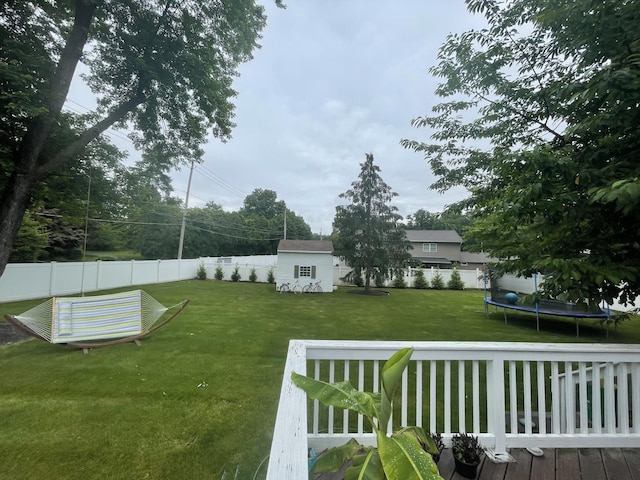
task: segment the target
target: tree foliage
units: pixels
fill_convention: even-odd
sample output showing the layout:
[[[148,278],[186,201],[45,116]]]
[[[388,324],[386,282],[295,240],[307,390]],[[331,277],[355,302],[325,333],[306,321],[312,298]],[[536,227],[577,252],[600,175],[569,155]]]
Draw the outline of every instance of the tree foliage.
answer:
[[[0,273],[3,272],[25,212],[34,192],[45,178],[66,168],[110,126],[132,126],[134,144],[141,151],[152,155],[154,164],[163,172],[181,162],[199,160],[201,153],[200,147],[210,133],[223,140],[230,138],[233,125],[232,81],[240,64],[250,59],[266,21],[263,8],[251,0],[237,0],[232,2],[204,1],[145,0],[117,1],[78,0],[65,2],[6,0],[0,8],[0,84],[2,88],[0,107]],[[96,111],[82,117],[61,111],[81,58],[90,70],[84,79],[99,99]]]
[[[432,188],[443,191],[462,184],[472,195],[461,205],[472,208],[476,221],[467,236],[493,257],[502,258],[501,269],[525,275],[538,271],[546,274],[543,290],[555,296],[596,305],[602,299],[610,301],[619,296],[623,303],[640,295],[640,207],[640,164],[637,160],[640,143],[640,38],[640,3],[636,0],[537,0],[467,0],[468,10],[485,16],[488,28],[449,36],[439,52],[439,63],[430,71],[443,80],[435,92],[445,100],[433,108],[432,115],[413,119],[414,126],[432,128],[432,143],[403,139],[403,146],[424,154],[438,178]]]
[[[366,160],[361,165],[359,179],[351,184],[352,188],[341,194],[340,198],[350,200],[351,204],[336,207],[336,215],[334,221],[334,230],[337,237],[336,254],[344,257],[356,273],[357,278],[363,272],[365,289],[370,290],[371,279],[381,274],[387,279],[390,273],[398,272],[405,267],[411,256],[408,252],[410,245],[406,238],[405,231],[401,223],[402,218],[397,212],[397,208],[390,203],[396,195],[379,175],[380,168],[374,164],[373,154],[366,154]]]

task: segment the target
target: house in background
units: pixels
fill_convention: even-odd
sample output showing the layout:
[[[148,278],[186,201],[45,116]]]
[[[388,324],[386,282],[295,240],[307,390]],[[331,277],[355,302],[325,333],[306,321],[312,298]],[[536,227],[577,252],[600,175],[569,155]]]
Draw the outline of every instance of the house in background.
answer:
[[[406,230],[406,236],[412,246],[409,252],[413,260],[419,263],[423,268],[450,268],[471,269],[482,268],[485,263],[495,261],[483,253],[477,253],[465,252],[461,250],[462,239],[458,233],[454,230]]]
[[[297,281],[301,287],[313,283],[319,282],[324,293],[333,292],[333,245],[331,241],[315,240],[280,240],[277,251],[277,266],[276,287],[278,291],[282,284],[288,283],[292,286]]]

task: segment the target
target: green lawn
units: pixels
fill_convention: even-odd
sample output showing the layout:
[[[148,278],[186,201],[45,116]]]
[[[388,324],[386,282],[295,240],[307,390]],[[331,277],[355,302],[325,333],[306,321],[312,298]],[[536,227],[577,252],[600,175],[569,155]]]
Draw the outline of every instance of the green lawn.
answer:
[[[264,478],[265,464],[260,465],[268,454],[288,341],[292,338],[387,340],[529,341],[542,342],[611,342],[640,343],[640,321],[625,322],[616,336],[606,339],[601,328],[588,322],[581,327],[581,338],[577,340],[572,319],[546,318],[541,321],[541,332],[535,331],[535,316],[509,313],[509,324],[505,326],[501,312],[485,317],[481,291],[391,290],[391,296],[370,297],[348,294],[345,288],[332,294],[314,295],[276,294],[273,285],[195,280],[142,287],[166,306],[188,298],[192,301],[185,311],[169,324],[142,341],[142,347],[129,344],[94,350],[86,357],[79,351],[35,340],[0,348],[0,479],[219,479],[226,470],[230,480],[239,466],[239,479]],[[39,302],[31,301],[0,305],[0,314],[19,314]]]

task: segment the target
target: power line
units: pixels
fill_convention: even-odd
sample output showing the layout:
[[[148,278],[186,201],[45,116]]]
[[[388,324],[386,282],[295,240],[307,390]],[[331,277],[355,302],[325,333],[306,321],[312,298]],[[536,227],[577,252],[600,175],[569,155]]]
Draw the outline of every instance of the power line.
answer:
[[[241,198],[245,198],[247,195],[239,189],[217,175],[202,165],[197,165],[196,170],[199,174],[215,183],[224,188],[233,194]]]

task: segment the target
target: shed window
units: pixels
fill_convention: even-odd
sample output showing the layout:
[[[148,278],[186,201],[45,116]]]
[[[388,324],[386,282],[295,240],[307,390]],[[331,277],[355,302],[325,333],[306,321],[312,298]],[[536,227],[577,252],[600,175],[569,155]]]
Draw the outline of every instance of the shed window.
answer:
[[[311,277],[311,267],[309,266],[300,266],[300,277]]]
[[[294,278],[305,277],[315,279],[316,277],[316,265],[312,266],[294,265]]]

